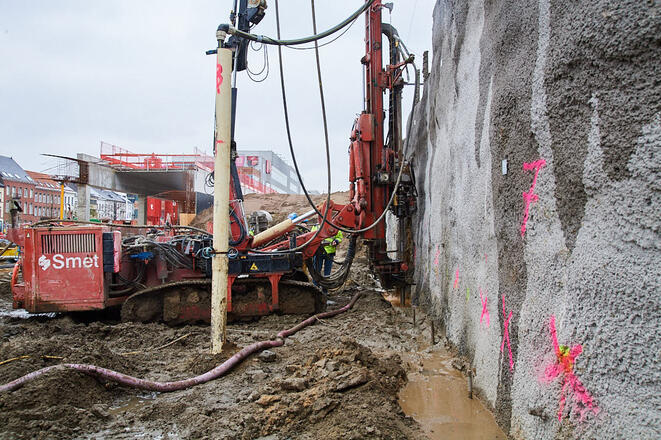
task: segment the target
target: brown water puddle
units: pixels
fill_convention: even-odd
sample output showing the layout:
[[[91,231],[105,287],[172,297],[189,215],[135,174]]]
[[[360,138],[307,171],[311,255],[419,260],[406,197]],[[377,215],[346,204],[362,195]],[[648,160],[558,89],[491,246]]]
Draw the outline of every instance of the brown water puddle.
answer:
[[[400,405],[404,412],[420,423],[429,439],[458,440],[507,440],[506,436],[496,423],[493,416],[479,400],[468,398],[467,379],[452,366],[452,357],[444,352],[426,353],[409,353],[402,356],[412,368],[408,373],[408,383],[401,391],[399,397]]]
[[[387,301],[390,302],[393,307],[401,307],[401,301],[400,296],[396,294],[389,291],[387,291],[382,293],[383,298]],[[405,307],[410,307],[411,305],[411,301],[410,297],[407,296],[405,300]]]

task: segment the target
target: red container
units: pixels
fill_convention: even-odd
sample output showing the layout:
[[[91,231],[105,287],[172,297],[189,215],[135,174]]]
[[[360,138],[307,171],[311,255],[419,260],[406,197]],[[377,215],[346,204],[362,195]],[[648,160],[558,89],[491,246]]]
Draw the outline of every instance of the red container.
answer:
[[[165,221],[173,225],[179,225],[179,218],[178,205],[176,201],[170,200],[164,200]]]
[[[102,234],[105,228],[96,226],[84,227],[77,226],[51,230],[47,227],[24,229],[23,283],[11,286],[14,293],[14,308],[23,308],[33,313],[60,311],[74,311],[102,309],[108,306],[104,285]]]
[[[147,225],[158,225],[163,224],[164,220],[163,209],[163,200],[158,198],[152,197],[147,197]]]

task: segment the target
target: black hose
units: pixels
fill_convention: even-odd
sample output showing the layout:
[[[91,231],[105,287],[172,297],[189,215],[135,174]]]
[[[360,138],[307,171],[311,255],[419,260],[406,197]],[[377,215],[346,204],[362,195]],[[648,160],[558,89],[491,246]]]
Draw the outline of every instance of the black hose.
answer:
[[[281,48],[278,46],[281,78],[285,124],[291,157],[298,180],[309,204],[316,213],[318,215],[323,217],[322,224],[328,224],[334,228],[349,234],[363,233],[372,229],[385,219],[385,216],[393,202],[403,174],[404,164],[404,160],[402,155],[399,173],[389,201],[381,215],[369,226],[359,229],[355,229],[345,228],[335,224],[330,220],[326,220],[326,215],[322,215],[314,203],[303,181],[294,150],[291,135],[290,123],[289,123],[282,65],[282,57]],[[321,78],[318,46],[315,51],[320,89],[323,103],[323,85]],[[276,0],[276,20],[279,28],[278,3]],[[396,30],[393,34],[393,28],[391,27],[386,30],[391,35],[396,35]],[[327,168],[330,182],[330,162],[327,162]],[[407,141],[410,134],[410,125],[407,131]],[[413,100],[412,113],[415,106],[415,100]],[[322,104],[322,112],[325,121],[325,115]],[[314,4],[313,6],[313,24],[314,22]],[[308,243],[318,235],[316,233]],[[330,196],[330,183],[328,193]],[[321,231],[321,227],[317,231]],[[291,250],[285,252],[293,251]]]
[[[221,24],[217,29],[226,32],[237,37],[270,45],[285,46],[291,46],[313,42],[315,42],[336,32],[348,25],[371,6],[374,0],[369,0],[346,19],[326,31],[316,34],[316,26],[312,36],[289,40],[281,40],[279,31],[277,39],[261,35],[256,35],[241,31],[235,28],[225,24]],[[278,8],[276,0],[276,18]]]
[[[236,212],[233,208],[230,213],[231,216],[233,216],[239,226],[240,230],[240,235],[238,239],[234,240],[230,239],[229,241],[229,245],[231,246],[235,246],[239,244],[244,240],[246,236],[246,232],[243,223],[236,213]]]
[[[283,107],[287,136],[291,154],[293,159],[299,182],[304,185],[295,158],[289,121],[284,78],[284,73],[282,55],[282,47],[278,45],[278,51],[280,78],[281,88],[283,100]],[[325,208],[323,215],[314,207],[318,215],[322,216],[322,224],[328,222],[327,218],[330,208],[331,178],[330,155],[329,139],[327,130],[325,130],[325,139],[327,174],[327,194]],[[266,252],[253,249],[249,252],[267,254],[289,254],[303,249],[309,245],[322,231],[321,227],[316,230],[313,236],[304,243],[298,246],[282,251],[268,251]],[[278,38],[280,35],[280,30],[279,7],[278,0],[275,0],[276,23]],[[312,0],[313,29],[316,33],[316,24],[314,8],[314,1]],[[322,101],[322,109],[325,109],[323,93],[322,84],[320,80],[320,97]],[[322,115],[325,127],[327,127],[325,110]],[[303,187],[310,203],[313,203],[304,187]],[[314,39],[316,47],[317,42]]]
[[[341,287],[347,279],[353,261],[355,256],[356,246],[358,237],[356,235],[352,235],[349,241],[349,244],[345,258],[341,265],[341,268],[327,277],[318,272],[314,266],[313,259],[307,259],[306,264],[308,271],[315,282],[324,288],[333,289]]]

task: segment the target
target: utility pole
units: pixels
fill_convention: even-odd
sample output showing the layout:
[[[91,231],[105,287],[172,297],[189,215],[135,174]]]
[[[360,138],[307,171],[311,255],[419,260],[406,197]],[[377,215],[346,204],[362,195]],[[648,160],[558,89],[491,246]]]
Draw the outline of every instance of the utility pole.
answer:
[[[216,72],[215,127],[214,203],[213,216],[213,243],[214,253],[212,263],[211,320],[212,354],[221,353],[226,336],[228,281],[229,211],[230,160],[231,134],[231,93],[232,51],[222,47],[227,33],[219,30],[216,35],[218,42]]]

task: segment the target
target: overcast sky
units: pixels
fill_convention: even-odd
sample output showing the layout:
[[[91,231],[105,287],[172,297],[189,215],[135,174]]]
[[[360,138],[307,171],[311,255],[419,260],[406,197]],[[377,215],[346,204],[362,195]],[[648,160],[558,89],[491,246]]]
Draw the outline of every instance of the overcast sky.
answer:
[[[24,169],[46,172],[54,163],[40,153],[74,156],[81,151],[98,157],[100,140],[140,153],[192,153],[194,146],[211,153],[215,79],[215,59],[203,52],[216,47],[215,30],[218,24],[227,22],[233,0],[177,1],[173,0],[145,1],[26,1],[0,0],[0,154],[13,156]],[[320,49],[331,143],[333,191],[347,189],[348,162],[347,157],[348,138],[354,118],[362,109],[362,69],[359,61],[364,53],[364,17],[360,17],[348,32],[337,41]],[[312,189],[326,191],[326,174],[323,131],[313,51],[283,49],[288,102],[294,145],[307,185]],[[239,149],[271,149],[290,161],[283,116],[276,47],[268,50],[270,73],[264,82],[256,83],[240,72],[236,138]],[[432,11],[435,0],[395,0],[392,16],[384,10],[384,22],[392,22],[421,67],[423,50],[431,50]],[[280,0],[282,38],[295,38],[312,34],[310,0]],[[347,17],[363,3],[359,0],[316,0],[318,30],[325,30]],[[252,32],[276,37],[275,0],[269,0],[266,16]],[[258,72],[263,66],[263,52],[249,52],[250,69]],[[405,117],[410,109],[410,100],[404,100]]]

